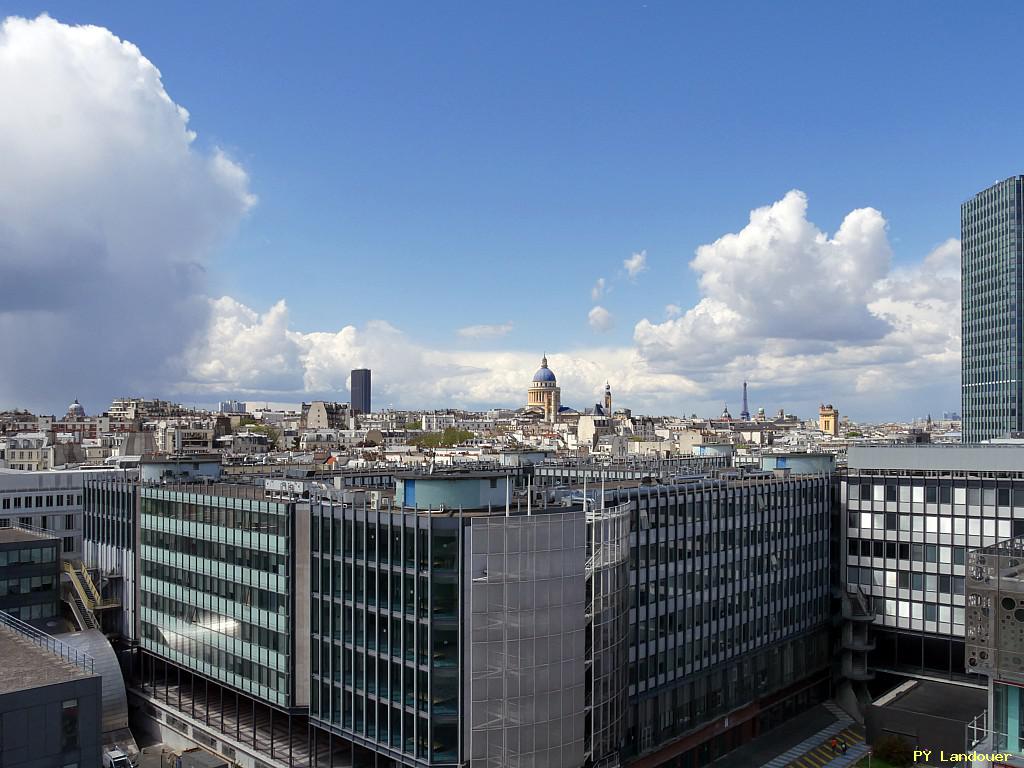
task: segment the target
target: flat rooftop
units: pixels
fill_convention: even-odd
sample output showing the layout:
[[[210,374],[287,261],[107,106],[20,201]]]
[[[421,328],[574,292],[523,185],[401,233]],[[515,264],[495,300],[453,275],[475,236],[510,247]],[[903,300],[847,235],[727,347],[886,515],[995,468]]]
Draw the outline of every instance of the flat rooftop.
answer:
[[[868,446],[850,445],[847,455],[847,467],[852,470],[960,471],[995,472],[1024,472],[1024,444],[971,444],[965,445],[945,444],[914,444],[894,446]]]
[[[12,527],[0,527],[0,544],[30,542],[43,542],[56,540],[57,537],[46,533],[29,531],[22,528]]]
[[[91,674],[48,650],[37,645],[33,641],[4,625],[0,625],[0,657],[3,661],[4,674],[0,675],[0,695],[27,689],[57,684],[79,679],[91,677]]]
[[[918,680],[915,685],[909,686],[904,692],[893,695],[891,699],[880,705],[883,708],[890,708],[954,720],[964,723],[969,722],[987,707],[988,694],[985,689],[935,681]],[[883,699],[895,692],[891,691]]]

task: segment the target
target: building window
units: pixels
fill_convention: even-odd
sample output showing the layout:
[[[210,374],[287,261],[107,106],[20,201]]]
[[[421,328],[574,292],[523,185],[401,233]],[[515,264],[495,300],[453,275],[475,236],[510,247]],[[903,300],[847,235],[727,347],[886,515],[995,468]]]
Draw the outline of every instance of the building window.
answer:
[[[75,522],[74,515],[70,514],[65,515],[65,530],[73,530],[75,527]]]
[[[78,699],[70,699],[62,702],[61,730],[62,748],[64,751],[75,749],[79,746]]]
[[[19,517],[19,525],[26,527],[31,527],[32,523],[32,517]]]
[[[65,554],[74,551],[75,542],[74,537],[63,537],[63,545],[62,550]]]

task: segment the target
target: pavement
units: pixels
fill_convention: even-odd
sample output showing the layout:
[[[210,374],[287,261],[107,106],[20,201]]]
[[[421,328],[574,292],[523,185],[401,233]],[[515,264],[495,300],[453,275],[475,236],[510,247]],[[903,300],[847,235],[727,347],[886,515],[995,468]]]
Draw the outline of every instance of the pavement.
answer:
[[[846,768],[853,765],[868,753],[868,747],[864,741],[864,731],[862,726],[855,722],[846,712],[830,701],[823,705],[834,718],[833,722],[813,735],[790,747],[771,760],[763,764],[763,768],[827,768]],[[848,746],[846,753],[837,753],[832,750],[830,743],[832,738],[844,739]]]

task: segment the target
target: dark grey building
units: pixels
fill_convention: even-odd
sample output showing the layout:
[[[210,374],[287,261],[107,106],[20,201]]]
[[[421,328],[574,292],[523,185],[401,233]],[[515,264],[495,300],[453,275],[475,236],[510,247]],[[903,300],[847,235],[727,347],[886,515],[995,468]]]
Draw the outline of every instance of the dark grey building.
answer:
[[[371,412],[371,373],[370,369],[353,369],[350,374],[351,378],[351,409],[357,413],[367,414]]]
[[[46,531],[13,525],[0,526],[0,610],[20,619],[41,626],[48,620],[52,620],[60,616],[60,540]]]
[[[0,658],[2,665],[0,676],[0,764],[7,768],[100,768],[102,744],[101,735],[101,677],[93,672],[93,658],[0,611]]]
[[[1024,431],[1024,353],[1022,331],[1024,317],[1024,176],[1015,176],[995,184],[961,205],[962,307],[962,425],[964,442],[971,443]]]
[[[638,766],[703,766],[828,697],[830,689],[830,588],[831,476],[732,471],[675,485],[635,488],[615,493],[631,501],[629,651],[627,733],[622,755]]]

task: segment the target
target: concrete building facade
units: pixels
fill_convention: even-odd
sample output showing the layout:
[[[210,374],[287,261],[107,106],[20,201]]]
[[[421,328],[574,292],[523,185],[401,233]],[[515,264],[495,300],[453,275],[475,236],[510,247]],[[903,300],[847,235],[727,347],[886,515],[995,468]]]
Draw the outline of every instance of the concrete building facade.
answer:
[[[968,551],[1024,533],[1024,447],[1020,446],[923,446],[851,447],[848,454],[848,470],[839,490],[842,511],[841,550],[844,566],[839,573],[845,594],[863,596],[862,606],[873,615],[871,641],[866,648],[868,666],[859,668],[856,677],[863,679],[878,671],[979,680],[964,666],[965,590]]]

